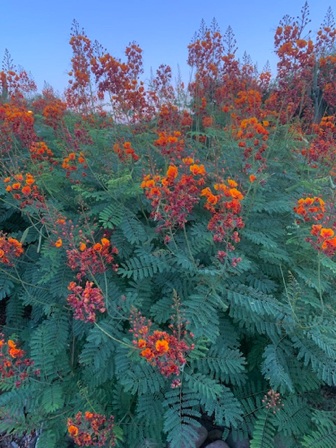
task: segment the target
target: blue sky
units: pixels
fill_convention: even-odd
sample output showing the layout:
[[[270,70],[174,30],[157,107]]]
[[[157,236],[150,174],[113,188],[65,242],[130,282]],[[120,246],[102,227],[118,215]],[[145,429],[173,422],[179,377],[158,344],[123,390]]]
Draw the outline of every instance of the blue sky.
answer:
[[[67,73],[70,69],[71,49],[69,43],[71,23],[75,18],[85,30],[90,39],[99,41],[113,56],[123,58],[125,47],[131,41],[135,40],[143,50],[145,76],[149,76],[151,66],[154,72],[161,63],[170,65],[175,76],[179,64],[183,80],[187,82],[191,71],[186,62],[188,53],[187,47],[203,18],[210,26],[211,20],[215,17],[223,34],[230,24],[236,36],[239,58],[246,51],[261,70],[268,59],[274,69],[277,61],[273,51],[273,36],[281,18],[286,14],[293,16],[299,15],[304,1],[294,0],[201,0],[80,0],[47,0],[13,1],[9,0],[1,4],[0,59],[7,47],[16,65],[20,65],[31,72],[40,91],[45,80],[62,94],[68,80]],[[334,3],[330,0],[309,0],[311,22],[309,29],[316,32],[328,9]],[[336,7],[333,12],[336,16]]]

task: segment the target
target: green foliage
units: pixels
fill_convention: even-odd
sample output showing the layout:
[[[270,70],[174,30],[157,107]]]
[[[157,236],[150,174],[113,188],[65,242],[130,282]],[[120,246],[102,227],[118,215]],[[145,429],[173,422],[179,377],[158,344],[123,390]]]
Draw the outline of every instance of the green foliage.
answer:
[[[27,367],[28,376],[16,387],[13,375],[1,382],[0,409],[8,418],[0,418],[0,431],[39,430],[38,448],[65,447],[66,423],[79,412],[92,412],[114,416],[118,447],[148,447],[193,448],[202,419],[206,417],[237,439],[249,438],[252,448],[272,448],[285,442],[287,448],[335,448],[336,442],[334,406],[331,410],[321,388],[336,385],[335,259],[309,244],[310,228],[293,210],[297,200],[310,194],[322,195],[329,203],[335,192],[324,174],[312,179],[311,168],[294,149],[300,144],[285,125],[271,130],[268,141],[267,168],[253,158],[252,168],[246,169],[234,129],[229,128],[230,118],[219,110],[214,112],[220,126],[202,129],[202,116],[193,117],[200,122],[188,132],[180,126],[185,146],[178,158],[163,153],[157,143],[159,129],[154,121],[138,128],[119,124],[102,124],[101,117],[93,116],[91,125],[76,113],[67,113],[61,127],[56,131],[37,118],[36,132],[53,150],[57,163],[49,170],[45,159],[38,168],[26,147],[20,148],[19,168],[35,174],[43,200],[20,207],[13,196],[0,185],[0,230],[21,242],[25,252],[11,264],[0,263],[1,326],[5,341],[14,340],[34,364]],[[229,181],[237,181],[237,188],[245,196],[240,201],[243,226],[229,226],[233,216],[219,219],[223,239],[214,238],[213,221],[226,207],[209,207],[203,188],[219,196],[217,183]],[[170,334],[171,354],[177,341],[186,343],[188,347],[170,360],[179,364],[179,376],[164,370],[168,355],[160,354],[148,361],[138,340],[156,334],[165,339]],[[77,319],[73,312],[83,311],[92,298],[87,296],[68,299],[73,282],[82,289],[88,285],[101,295],[104,304],[95,309],[95,318],[88,322]],[[88,167],[67,172],[61,165],[70,151],[64,147],[72,138],[84,154]],[[118,141],[122,147],[127,140],[140,158],[121,160],[112,148]],[[182,158],[192,156],[206,167],[207,176],[194,177]],[[140,185],[147,174],[162,188],[155,201],[149,188]],[[131,313],[141,311],[148,333],[132,328]],[[88,131],[93,143],[76,141],[76,128]],[[279,405],[266,406],[269,392],[280,393]],[[170,164],[178,168],[177,180],[167,178]],[[191,210],[184,204],[194,193]],[[169,198],[165,197],[164,183],[171,189]],[[179,299],[179,307],[172,309],[174,297]],[[254,183],[249,180],[249,172],[257,174]],[[227,190],[219,200],[228,200]],[[196,140],[201,136],[207,137],[203,143]],[[77,254],[71,261],[70,252]]]
[[[263,409],[259,412],[257,416],[253,433],[253,437],[251,441],[251,448],[274,448],[274,444],[275,428],[272,423],[271,420],[272,411]]]
[[[164,416],[164,430],[167,434],[167,440],[169,441],[172,448],[177,448],[184,446],[187,448],[192,448],[197,437],[196,428],[200,427],[199,421],[195,420],[202,415],[196,410],[194,408],[198,406],[199,400],[197,394],[188,390],[176,389],[166,393],[163,405],[166,409]]]

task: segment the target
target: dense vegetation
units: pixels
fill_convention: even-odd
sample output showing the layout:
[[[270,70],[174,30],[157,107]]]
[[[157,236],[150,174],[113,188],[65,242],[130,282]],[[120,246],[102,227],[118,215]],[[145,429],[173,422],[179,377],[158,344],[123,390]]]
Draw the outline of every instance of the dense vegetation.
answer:
[[[275,51],[279,58],[277,75],[272,78],[268,66],[259,74],[248,56],[238,61],[232,28],[222,35],[216,23],[202,26],[189,46],[189,64],[196,70],[193,82],[185,88],[182,82],[172,85],[170,67],[161,65],[148,86],[142,82],[142,50],[134,42],[127,48],[125,62],[113,57],[74,23],[70,42],[73,52],[69,86],[61,100],[47,84],[41,95],[36,95],[34,83],[24,71],[18,71],[6,52],[0,77],[0,211],[1,377],[0,430],[10,432],[39,431],[38,448],[66,447],[67,432],[78,446],[161,447],[193,447],[200,420],[206,415],[235,439],[250,438],[251,448],[274,448],[279,440],[287,447],[336,447],[335,408],[320,390],[336,384],[335,254],[336,250],[335,167],[336,143],[336,29],[330,9],[315,38],[306,32],[309,11],[306,4],[297,20],[286,15],[275,32]]]

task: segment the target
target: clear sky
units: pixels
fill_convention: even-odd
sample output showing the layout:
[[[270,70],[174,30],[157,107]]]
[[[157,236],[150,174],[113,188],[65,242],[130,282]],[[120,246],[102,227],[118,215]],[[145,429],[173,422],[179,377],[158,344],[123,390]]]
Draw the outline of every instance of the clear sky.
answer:
[[[148,78],[151,66],[154,72],[161,63],[170,65],[175,76],[179,64],[183,80],[187,82],[190,75],[190,69],[186,62],[188,53],[187,48],[202,19],[209,25],[215,16],[223,34],[230,24],[233,29],[237,41],[239,58],[246,51],[261,70],[268,59],[274,69],[277,61],[273,52],[273,36],[281,18],[286,14],[293,16],[299,16],[304,0],[136,0],[1,0],[0,59],[7,47],[16,64],[31,72],[40,91],[45,80],[62,94],[67,84],[71,58],[71,48],[69,44],[71,23],[75,18],[91,40],[97,40],[115,57],[123,58],[126,45],[134,39],[143,50],[145,74]],[[329,6],[335,5],[333,11],[336,16],[336,4],[331,0],[309,0],[311,23],[309,29],[316,32],[326,13]]]

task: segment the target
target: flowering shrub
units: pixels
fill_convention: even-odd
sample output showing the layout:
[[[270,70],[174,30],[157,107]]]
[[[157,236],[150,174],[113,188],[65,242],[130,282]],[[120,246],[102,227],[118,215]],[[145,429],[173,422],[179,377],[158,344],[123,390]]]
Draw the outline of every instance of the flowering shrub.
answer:
[[[6,384],[6,382],[15,380],[14,384],[18,388],[20,387],[22,382],[29,378],[29,374],[31,370],[30,367],[34,365],[34,363],[31,359],[27,358],[23,359],[25,355],[24,350],[18,348],[16,343],[12,340],[5,341],[3,334],[0,334],[0,372],[3,384]],[[39,375],[39,370],[36,370],[32,373],[35,375]]]
[[[136,339],[132,342],[140,351],[140,355],[145,358],[148,362],[157,367],[161,374],[168,378],[172,375],[179,376],[186,362],[186,355],[189,351],[194,349],[194,344],[188,345],[184,340],[187,333],[182,322],[177,322],[176,328],[172,324],[169,326],[174,334],[171,335],[164,331],[155,330],[151,335],[151,331],[152,322],[144,318],[141,313],[133,310],[130,320],[132,326],[131,331]],[[172,383],[172,387],[176,387],[180,383],[180,379],[175,379]],[[175,306],[178,315],[179,311],[179,302],[175,300]]]
[[[15,264],[13,262],[15,258],[16,257],[20,257],[23,252],[23,250],[22,246],[20,242],[14,238],[10,237],[6,238],[5,236],[0,236],[0,262],[6,264],[11,265]]]
[[[109,442],[109,446],[111,447],[115,446],[114,435],[113,436],[114,419],[112,415],[107,422],[105,416],[95,413],[93,413],[86,411],[83,417],[81,412],[78,412],[75,417],[74,422],[70,417],[67,423],[69,435],[73,438],[75,442],[78,446],[101,447],[106,446],[107,439]]]
[[[304,30],[309,22],[307,5],[297,20],[286,15],[275,32],[275,50],[279,60],[277,73],[272,79],[268,64],[259,74],[249,56],[237,60],[237,44],[231,26],[222,34],[217,23],[203,24],[189,46],[188,63],[196,70],[193,80],[186,87],[181,80],[173,87],[171,68],[162,64],[148,85],[142,81],[142,50],[134,41],[127,46],[124,59],[115,58],[97,42],[93,43],[75,21],[71,30],[72,66],[63,100],[47,84],[36,98],[23,96],[35,88],[28,75],[15,69],[7,53],[0,77],[0,327],[0,433],[38,432],[38,447],[53,448],[65,446],[67,435],[78,446],[94,446],[194,448],[198,425],[206,423],[224,429],[231,439],[249,439],[252,448],[336,446],[335,411],[327,397],[336,384],[335,277],[336,268],[335,159],[335,132],[336,100],[334,69],[335,24],[330,10],[315,37]]]

